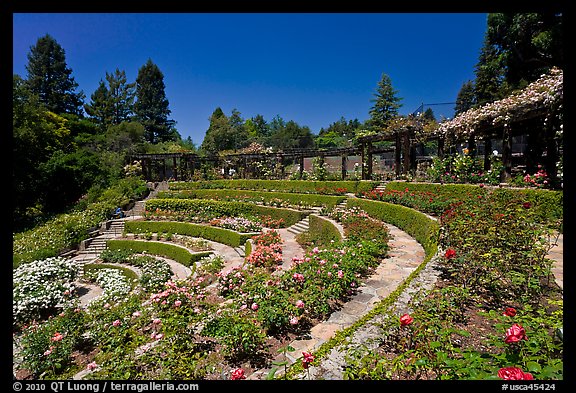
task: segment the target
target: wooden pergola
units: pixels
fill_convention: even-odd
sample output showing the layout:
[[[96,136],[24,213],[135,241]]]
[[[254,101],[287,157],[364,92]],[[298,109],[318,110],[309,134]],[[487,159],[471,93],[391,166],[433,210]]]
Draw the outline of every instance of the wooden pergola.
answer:
[[[282,171],[279,177],[284,178],[284,161],[298,162],[300,178],[304,170],[304,159],[318,157],[322,161],[327,157],[341,156],[341,178],[345,179],[347,175],[347,160],[349,156],[361,155],[362,165],[362,180],[372,179],[374,155],[394,151],[395,171],[396,176],[417,170],[417,146],[428,141],[438,141],[438,157],[443,157],[446,150],[457,143],[467,143],[470,156],[477,156],[477,145],[481,140],[484,144],[484,169],[489,171],[493,140],[502,140],[503,181],[511,176],[513,164],[512,140],[515,136],[528,135],[528,157],[526,161],[526,169],[533,172],[538,162],[542,162],[549,177],[555,180],[557,171],[556,163],[563,150],[555,132],[562,126],[562,70],[552,68],[551,73],[528,85],[525,89],[506,98],[465,112],[448,121],[442,122],[435,131],[425,130],[420,121],[412,117],[403,118],[389,129],[380,133],[357,138],[358,145],[352,147],[328,149],[304,148],[285,149],[276,151],[233,152],[210,156],[203,156],[188,152],[141,154],[132,155],[131,160],[141,161],[144,177],[148,180],[164,180],[167,176],[167,162],[172,161],[172,176],[175,180],[191,178],[190,174],[210,163],[214,167],[221,167],[224,177],[228,177],[229,169],[234,169],[243,179],[253,176],[254,162],[268,162],[278,164]],[[386,141],[393,142],[393,147],[380,147],[375,144]],[[158,177],[154,176],[154,167],[158,173]]]

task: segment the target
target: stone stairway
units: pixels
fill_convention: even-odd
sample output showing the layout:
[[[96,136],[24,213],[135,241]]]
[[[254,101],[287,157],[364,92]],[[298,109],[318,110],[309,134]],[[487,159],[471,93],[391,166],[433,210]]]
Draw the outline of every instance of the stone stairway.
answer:
[[[85,249],[78,251],[77,255],[75,259],[80,262],[87,263],[96,259],[106,248],[106,244],[107,240],[116,238],[122,235],[124,231],[124,222],[121,218],[116,220],[111,220],[107,226],[107,229],[97,236],[88,240]]]
[[[245,257],[245,246],[237,246],[239,247],[234,247],[234,249],[238,254],[241,257]]]
[[[375,193],[376,192],[384,192],[386,189],[386,184],[387,183],[383,182],[379,184],[374,188]]]
[[[287,228],[288,232],[293,233],[291,234],[297,235],[308,230],[309,228],[309,218],[307,215],[304,219],[291,226]]]

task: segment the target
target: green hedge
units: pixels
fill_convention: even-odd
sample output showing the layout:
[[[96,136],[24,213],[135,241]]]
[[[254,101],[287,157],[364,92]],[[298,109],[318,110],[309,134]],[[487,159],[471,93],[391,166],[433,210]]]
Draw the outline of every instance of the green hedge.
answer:
[[[364,191],[368,191],[376,187],[380,183],[377,181],[356,181],[352,180],[336,181],[318,181],[296,180],[266,180],[245,179],[241,180],[219,180],[188,182],[170,182],[169,185],[170,190],[200,189],[236,189],[251,190],[274,191],[279,191],[299,193],[342,194],[342,190],[352,193]]]
[[[296,193],[282,192],[253,191],[249,190],[213,189],[198,189],[196,190],[187,190],[165,191],[158,193],[157,198],[174,198],[197,199],[203,199],[224,200],[228,198],[235,200],[247,199],[247,201],[260,201],[268,204],[275,199],[279,199],[288,203],[294,206],[314,206],[332,208],[346,199],[346,196],[340,196]]]
[[[431,192],[435,194],[460,200],[464,200],[482,195],[489,191],[511,198],[515,197],[519,197],[532,204],[532,209],[535,209],[536,215],[540,223],[553,225],[558,220],[563,219],[563,191],[539,189],[531,189],[503,188],[465,184],[446,184],[424,183],[402,182],[389,182],[386,186],[386,190],[394,190],[403,191],[407,189],[410,191]]]
[[[247,214],[253,215],[259,217],[269,216],[276,220],[283,219],[285,227],[291,226],[304,218],[307,213],[291,209],[279,208],[256,205],[252,203],[238,202],[218,201],[194,199],[164,198],[166,199],[157,198],[146,201],[145,206],[147,211],[154,211],[155,209],[186,212],[210,211],[222,216],[232,217],[236,217]]]
[[[130,233],[168,233],[184,235],[206,239],[225,244],[233,247],[237,247],[244,244],[247,239],[251,238],[254,234],[243,234],[232,230],[205,225],[190,223],[171,221],[125,221],[125,232]]]
[[[194,262],[206,256],[211,254],[211,252],[193,253],[182,247],[170,244],[160,242],[152,241],[124,240],[118,240],[112,239],[107,241],[107,247],[113,250],[132,250],[136,252],[145,252],[149,254],[166,257],[191,268],[194,270],[195,266]]]
[[[327,244],[331,241],[338,242],[342,240],[342,235],[338,229],[333,223],[328,220],[313,214],[309,215],[309,239],[314,242],[318,242],[321,244]]]
[[[365,211],[372,217],[393,225],[404,231],[414,238],[421,244],[425,251],[426,255],[425,261],[429,260],[437,251],[438,241],[440,226],[438,222],[430,218],[426,215],[413,209],[402,206],[379,201],[374,201],[356,198],[349,198],[347,202],[347,207],[357,207]]]

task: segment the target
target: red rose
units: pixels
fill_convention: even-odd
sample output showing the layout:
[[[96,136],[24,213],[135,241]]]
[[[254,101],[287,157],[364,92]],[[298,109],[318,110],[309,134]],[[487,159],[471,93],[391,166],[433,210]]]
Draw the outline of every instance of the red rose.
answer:
[[[246,378],[244,370],[240,368],[237,368],[232,372],[231,377],[232,380],[241,380]]]
[[[446,250],[445,257],[448,259],[454,258],[456,255],[456,251],[450,248]]]
[[[309,365],[314,361],[314,356],[311,354],[307,352],[302,352],[303,356],[302,363],[302,365],[304,369],[308,369]]]
[[[529,209],[531,207],[531,203],[529,202],[525,202],[524,201],[523,206],[525,209]]]
[[[511,307],[508,307],[504,310],[506,311],[502,314],[507,316],[514,317],[516,314],[516,309],[515,309]]]
[[[401,316],[400,319],[401,326],[405,326],[410,324],[413,322],[413,318],[408,314],[405,314]]]
[[[505,344],[506,343],[515,343],[521,341],[522,339],[527,340],[527,337],[525,333],[525,330],[521,325],[517,324],[513,324],[506,332]]]
[[[532,374],[528,373],[524,373],[520,368],[514,367],[507,367],[501,368],[498,372],[498,377],[505,380],[534,380]]]

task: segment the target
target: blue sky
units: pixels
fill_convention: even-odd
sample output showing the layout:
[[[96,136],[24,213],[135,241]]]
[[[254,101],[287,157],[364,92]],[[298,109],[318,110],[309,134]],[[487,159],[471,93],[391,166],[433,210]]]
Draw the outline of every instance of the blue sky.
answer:
[[[67,63],[87,102],[106,72],[112,72],[117,68],[125,71],[129,82],[135,81],[139,68],[150,58],[163,72],[172,118],[183,138],[190,136],[198,147],[202,142],[213,111],[220,106],[227,116],[236,108],[245,120],[260,113],[268,122],[277,115],[309,127],[315,133],[343,117],[348,120],[366,121],[381,74],[387,74],[402,100],[401,114],[411,113],[422,104],[454,102],[463,82],[474,78],[474,69],[484,38],[487,14],[481,13],[129,13],[14,13],[13,18],[13,72],[26,78],[27,55],[39,37],[49,34],[65,49]],[[453,105],[431,106],[436,114],[451,117]]]

